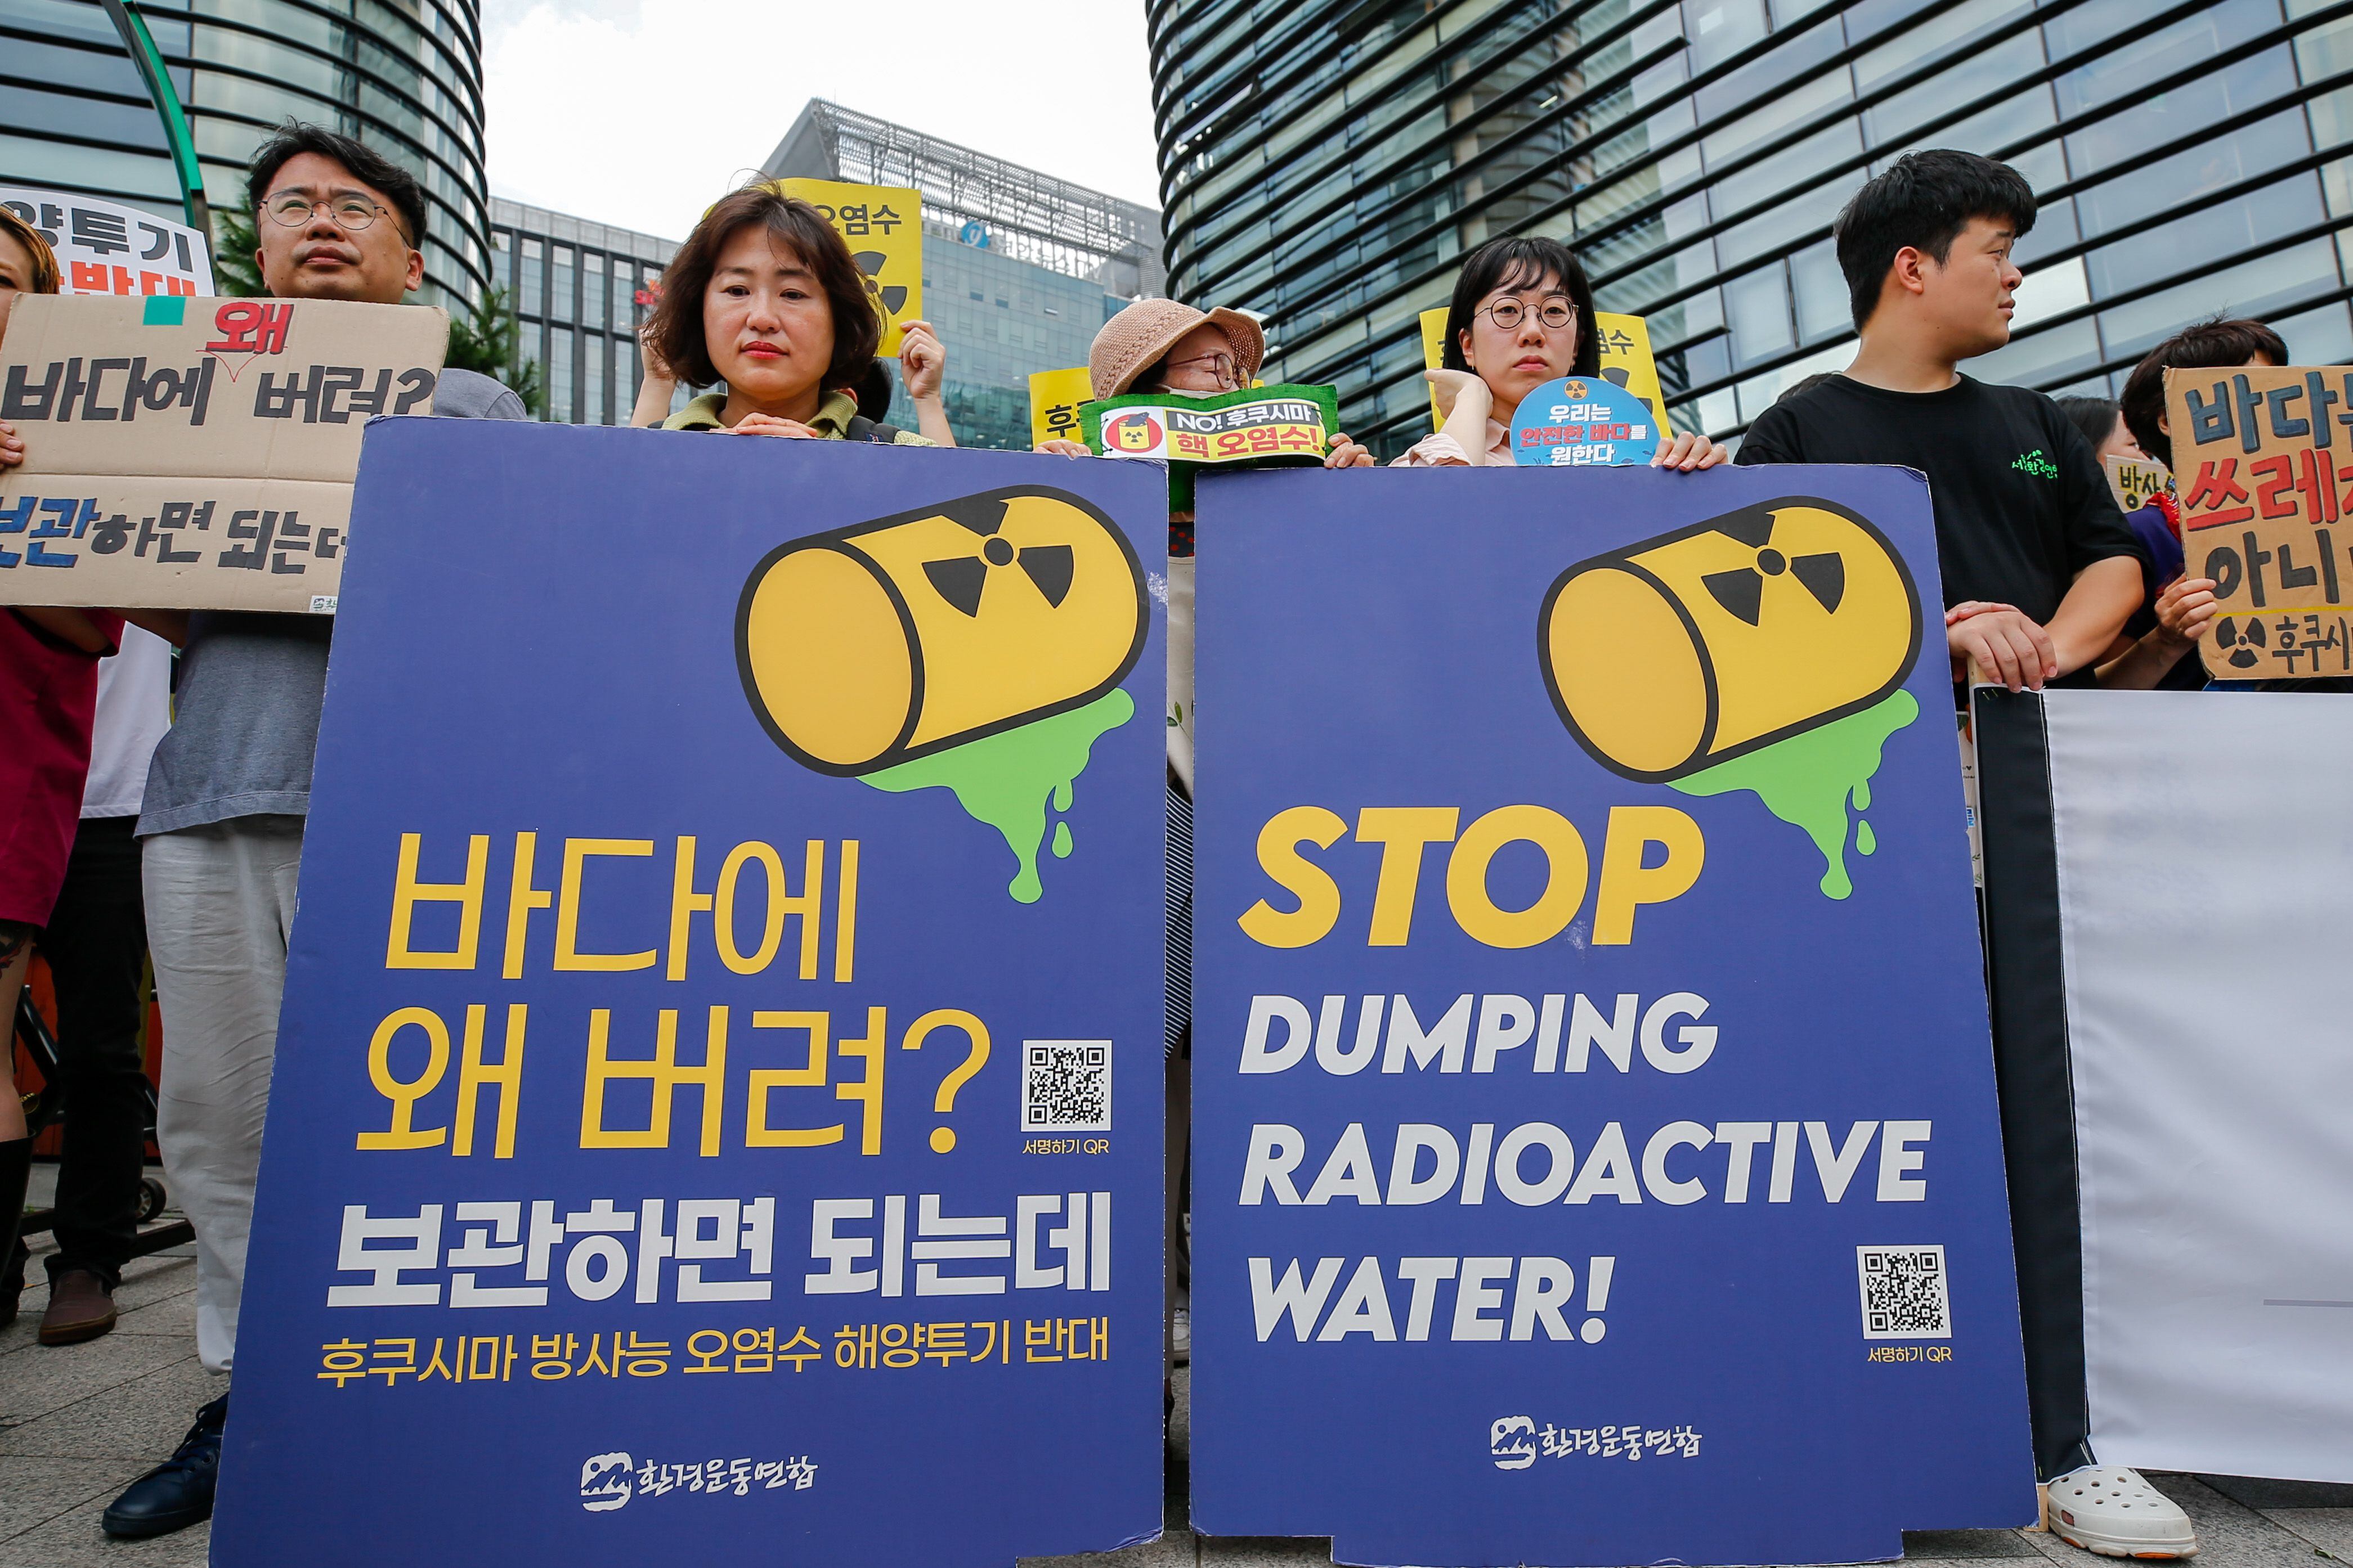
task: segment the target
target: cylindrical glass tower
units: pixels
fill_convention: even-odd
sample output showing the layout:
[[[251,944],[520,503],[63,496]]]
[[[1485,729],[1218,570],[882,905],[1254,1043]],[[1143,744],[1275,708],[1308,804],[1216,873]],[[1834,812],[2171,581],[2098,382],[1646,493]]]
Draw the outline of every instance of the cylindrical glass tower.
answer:
[[[271,129],[291,116],[359,138],[418,176],[431,203],[426,241],[426,302],[470,303],[491,277],[477,0],[145,0],[140,6],[191,119],[207,196],[216,210],[243,207],[246,160]],[[106,196],[178,217],[183,205],[159,119],[105,9],[97,0],[0,0],[0,179]]]
[[[2353,357],[2346,232],[2353,223],[2353,17],[2307,0],[1154,0],[1149,10],[1171,295],[1265,312],[1271,379],[1337,384],[1347,430],[1392,454],[1430,426],[1416,315],[1448,300],[1461,254],[1496,234],[1550,235],[1577,247],[1605,310],[1646,315],[1676,422],[1732,438],[1796,379],[1847,363],[1854,333],[1829,226],[1854,188],[1905,151],[1947,145],[2005,159],[2028,177],[2043,203],[2040,222],[2017,254],[2027,273],[2012,342],[1970,374],[2052,390],[2109,391],[2152,344],[2200,315],[2225,310],[2272,320],[2301,363]]]

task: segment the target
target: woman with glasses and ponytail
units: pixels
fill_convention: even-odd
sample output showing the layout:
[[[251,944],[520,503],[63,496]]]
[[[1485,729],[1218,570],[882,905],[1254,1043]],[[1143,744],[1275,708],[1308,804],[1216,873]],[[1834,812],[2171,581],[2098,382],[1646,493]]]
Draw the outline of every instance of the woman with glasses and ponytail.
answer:
[[[1426,373],[1435,385],[1443,420],[1440,429],[1410,447],[1393,466],[1511,466],[1510,424],[1522,398],[1547,382],[1571,375],[1599,376],[1599,339],[1590,284],[1570,249],[1556,239],[1511,237],[1490,241],[1466,258],[1447,316],[1441,368]],[[1659,443],[1651,466],[1691,472],[1729,461],[1728,448],[1688,430]]]

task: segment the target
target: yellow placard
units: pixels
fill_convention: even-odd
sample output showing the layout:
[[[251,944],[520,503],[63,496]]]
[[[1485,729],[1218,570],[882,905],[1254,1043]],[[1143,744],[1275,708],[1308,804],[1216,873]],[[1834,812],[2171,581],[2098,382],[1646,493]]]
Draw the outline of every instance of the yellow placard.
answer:
[[[1425,370],[1434,370],[1441,367],[1446,318],[1450,312],[1447,306],[1421,311],[1419,320]],[[1443,424],[1435,384],[1429,387],[1433,433]]]
[[[1085,441],[1078,412],[1081,405],[1093,397],[1089,370],[1084,366],[1032,373],[1029,378],[1029,400],[1033,450],[1053,438]]]
[[[914,189],[793,177],[768,182],[769,189],[809,203],[828,218],[845,239],[885,326],[878,352],[884,356],[896,356],[901,343],[901,322],[923,318],[922,213],[920,193]]]
[[[1644,317],[1598,311],[1596,317],[1603,377],[1648,403],[1656,417],[1662,438],[1672,435],[1672,425],[1663,399]],[[1421,311],[1419,320],[1426,370],[1440,368],[1448,307]],[[1434,386],[1430,401],[1433,431],[1442,424]]]
[[[1645,318],[1628,314],[1596,312],[1601,375],[1647,403],[1657,416],[1662,439],[1672,435],[1672,424],[1663,398]]]

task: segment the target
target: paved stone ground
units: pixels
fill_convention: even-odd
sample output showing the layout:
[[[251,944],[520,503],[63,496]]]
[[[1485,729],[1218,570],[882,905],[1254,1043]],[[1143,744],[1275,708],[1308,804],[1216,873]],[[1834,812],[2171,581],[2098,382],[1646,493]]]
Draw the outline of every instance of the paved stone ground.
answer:
[[[75,1568],[99,1563],[137,1568],[206,1563],[210,1539],[206,1525],[144,1543],[111,1542],[100,1533],[98,1516],[121,1486],[168,1454],[201,1403],[219,1390],[196,1362],[194,1336],[194,1258],[166,1253],[136,1261],[117,1297],[124,1315],[113,1333],[84,1345],[46,1350],[34,1342],[47,1288],[27,1289],[18,1322],[0,1332],[0,1568]],[[2191,1514],[2202,1542],[2197,1568],[2327,1568],[2353,1562],[2353,1487],[2206,1476],[2157,1475],[2151,1479]],[[1160,1541],[1113,1553],[1032,1561],[1039,1568],[1317,1568],[1329,1563],[1328,1542],[1319,1540],[1208,1538],[1190,1531],[1185,1500],[1189,1415],[1187,1384],[1180,1373],[1178,1402],[1170,1436],[1166,1532]],[[2043,1559],[2065,1568],[2106,1568],[2106,1563],[2035,1531],[1914,1532],[1905,1537],[1906,1559],[1950,1568],[2001,1568],[2004,1560]],[[43,1202],[51,1168],[36,1168],[36,1201]],[[37,1255],[33,1279],[45,1280]]]

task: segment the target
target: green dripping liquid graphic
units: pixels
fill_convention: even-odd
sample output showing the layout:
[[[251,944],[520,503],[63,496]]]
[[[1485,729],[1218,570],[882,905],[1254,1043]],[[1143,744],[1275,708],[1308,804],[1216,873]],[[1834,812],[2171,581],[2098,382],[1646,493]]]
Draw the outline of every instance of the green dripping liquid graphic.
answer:
[[[1819,886],[1828,898],[1843,900],[1853,890],[1844,861],[1850,825],[1847,808],[1850,797],[1858,812],[1871,804],[1869,782],[1880,765],[1886,739],[1918,718],[1918,704],[1910,693],[1900,689],[1874,706],[1672,783],[1670,787],[1694,796],[1709,796],[1743,789],[1755,793],[1773,816],[1805,831],[1823,855],[1827,868]],[[1866,856],[1876,852],[1876,837],[1867,821],[1854,824],[1857,852]]]
[[[1116,689],[1085,706],[864,776],[863,783],[894,794],[934,786],[950,789],[969,816],[997,829],[1015,856],[1018,870],[1007,889],[1016,902],[1038,902],[1042,890],[1036,862],[1046,836],[1048,795],[1058,811],[1071,808],[1073,781],[1085,769],[1094,741],[1132,718],[1135,705],[1125,690]],[[1067,823],[1057,823],[1052,852],[1067,858],[1072,846]]]

